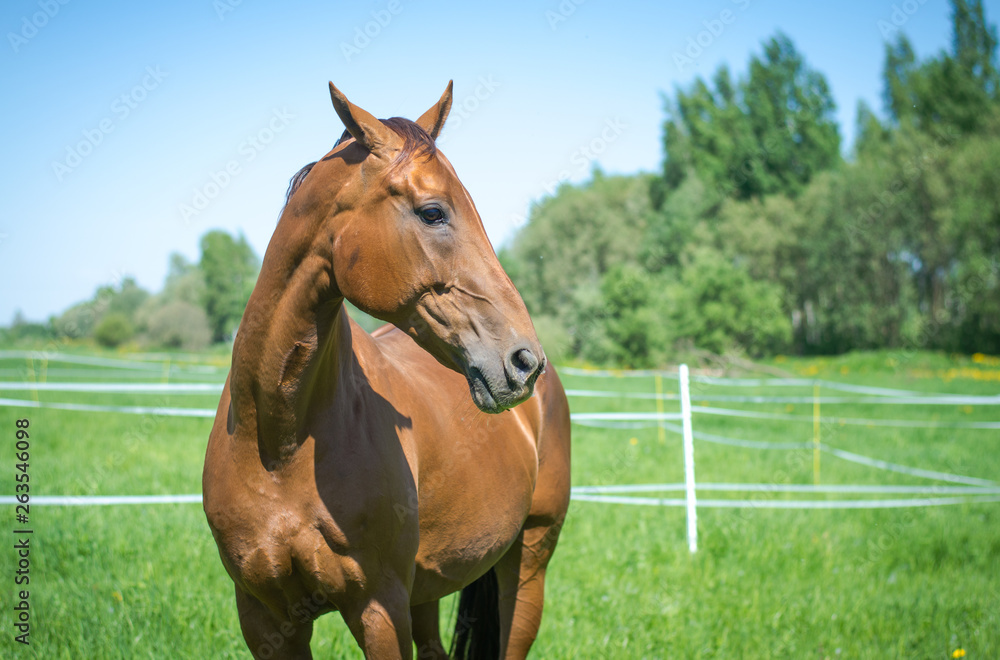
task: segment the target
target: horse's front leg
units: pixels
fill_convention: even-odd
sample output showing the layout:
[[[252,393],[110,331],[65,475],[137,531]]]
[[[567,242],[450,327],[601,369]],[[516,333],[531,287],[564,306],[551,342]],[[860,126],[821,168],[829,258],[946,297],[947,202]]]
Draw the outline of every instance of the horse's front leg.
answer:
[[[236,586],[236,600],[240,623],[246,644],[255,659],[285,659],[289,660],[311,659],[310,642],[313,629],[312,619],[278,619],[261,601]]]
[[[413,656],[412,626],[410,617],[409,590],[403,580],[383,578],[380,584],[365,597],[341,609],[341,613],[358,644],[364,652],[366,658],[380,660],[398,659],[411,660]]]

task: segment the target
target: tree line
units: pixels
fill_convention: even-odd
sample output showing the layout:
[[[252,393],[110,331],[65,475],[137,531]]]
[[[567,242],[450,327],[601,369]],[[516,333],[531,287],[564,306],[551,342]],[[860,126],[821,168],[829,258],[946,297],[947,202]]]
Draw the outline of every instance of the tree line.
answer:
[[[105,347],[113,348],[130,343],[145,347],[192,350],[202,349],[213,343],[230,340],[237,328],[260,268],[260,260],[242,234],[235,237],[219,229],[207,233],[200,239],[200,260],[193,264],[178,252],[170,255],[168,272],[162,292],[153,294],[139,286],[134,278],[125,276],[117,284],[100,286],[92,298],[75,305],[44,323],[30,323],[19,312],[9,327],[0,331],[0,342],[8,344],[55,339],[92,340]]]
[[[724,65],[711,76],[664,96],[663,165],[660,172],[610,177],[595,169],[589,182],[564,185],[532,206],[527,223],[498,255],[522,295],[550,357],[631,366],[651,366],[704,354],[833,354],[858,349],[922,349],[1000,354],[1000,83],[996,27],[987,21],[981,0],[952,0],[950,47],[921,61],[901,30],[885,45],[881,115],[862,102],[856,110],[856,140],[844,157],[832,94],[823,73],[811,68],[790,38],[778,32],[737,76]],[[261,264],[244,237],[213,230],[202,237],[197,264],[174,253],[163,290],[152,295],[128,276],[44,323],[30,323],[19,314],[0,334],[3,343],[64,338],[92,340],[109,348],[125,344],[194,350],[233,338]],[[369,329],[379,324],[359,313],[355,315]]]
[[[986,19],[981,1],[952,0],[950,48],[921,61],[901,31],[885,47],[882,117],[862,102],[856,110],[856,140],[844,158],[832,95],[824,75],[809,66],[790,38],[779,32],[751,57],[747,71],[736,77],[726,66],[665,98],[662,171],[610,177],[597,170],[581,185],[565,185],[533,205],[527,223],[500,253],[501,261],[522,294],[551,357],[648,367],[693,354],[830,354],[852,350],[890,348],[1000,353],[1000,78],[996,64],[997,31]]]

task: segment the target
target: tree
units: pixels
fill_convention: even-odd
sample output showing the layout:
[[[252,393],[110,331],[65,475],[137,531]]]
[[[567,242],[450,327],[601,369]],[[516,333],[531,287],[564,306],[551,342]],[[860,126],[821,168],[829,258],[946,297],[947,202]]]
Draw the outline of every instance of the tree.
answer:
[[[676,271],[681,267],[683,256],[693,243],[711,239],[713,234],[712,221],[718,211],[719,204],[698,175],[693,172],[687,175],[679,186],[660,203],[659,211],[651,215],[642,242],[640,260],[651,273],[659,273],[665,271]]]
[[[37,323],[28,320],[19,308],[14,314],[11,324],[7,329],[0,327],[0,343],[11,343],[24,341],[28,344],[53,338],[55,336],[52,318],[48,323]]]
[[[82,338],[94,335],[105,317],[113,314],[124,318],[133,333],[136,322],[136,316],[139,309],[150,296],[149,292],[141,288],[132,276],[124,276],[117,287],[113,285],[100,285],[91,299],[74,305],[53,320],[54,329],[60,336],[72,338]],[[119,332],[123,326],[118,318],[108,326]],[[131,337],[131,331],[126,338]]]
[[[688,92],[677,90],[674,101],[666,100],[668,118],[664,126],[664,185],[668,191],[676,189],[689,173],[695,173],[715,195],[716,202],[730,196],[742,199],[776,193],[796,196],[815,174],[839,163],[839,134],[833,115],[835,106],[825,77],[808,67],[788,37],[780,33],[765,43],[763,57],[752,57],[748,77],[738,83],[733,82],[727,68],[721,67],[713,78],[714,89],[699,78]]]
[[[795,197],[814,175],[839,163],[839,132],[833,117],[835,105],[825,77],[809,67],[786,35],[780,33],[765,45],[763,58],[753,57],[750,64],[750,74],[742,92],[754,138],[763,150],[759,174],[749,178],[744,191],[756,195],[779,192]]]
[[[254,285],[260,265],[259,260],[242,234],[235,239],[224,231],[217,230],[206,233],[201,240],[201,258],[199,264],[205,287],[202,300],[215,341],[225,341],[231,339],[239,323]]]
[[[952,48],[955,60],[961,69],[977,82],[985,97],[995,99],[1000,82],[996,61],[996,51],[998,42],[996,26],[986,23],[982,0],[953,0],[953,10],[952,14],[953,30]]]
[[[996,110],[1000,81],[996,61],[997,39],[996,27],[987,22],[981,0],[952,0],[952,50],[918,64],[908,38],[901,34],[886,47],[883,96],[890,118],[897,126],[910,122],[928,133],[950,127],[965,135],[976,133]]]
[[[883,72],[883,102],[887,112],[897,125],[906,118],[911,117],[914,109],[922,100],[923,91],[918,91],[918,85],[914,78],[916,67],[916,57],[911,44],[905,34],[900,33],[895,42],[886,45],[886,54]]]
[[[107,292],[108,304],[108,313],[120,313],[131,322],[138,308],[150,297],[150,293],[140,287],[132,276],[124,276],[117,290],[111,287]]]
[[[595,284],[615,264],[635,261],[642,248],[642,238],[652,213],[649,190],[651,176],[606,176],[596,171],[592,180],[578,186],[562,185],[554,196],[545,198],[531,209],[529,220],[508,249],[501,251],[502,262],[532,313],[564,317],[573,303],[572,293],[577,287],[587,283]]]
[[[855,125],[856,129],[855,143],[853,149],[855,157],[861,157],[873,145],[884,144],[890,137],[890,131],[879,119],[867,103],[862,100],[857,105]]]
[[[170,257],[168,272],[162,294],[165,300],[186,302],[193,305],[201,305],[205,296],[205,282],[203,274],[198,265],[188,262],[184,256],[178,253],[173,253]]]

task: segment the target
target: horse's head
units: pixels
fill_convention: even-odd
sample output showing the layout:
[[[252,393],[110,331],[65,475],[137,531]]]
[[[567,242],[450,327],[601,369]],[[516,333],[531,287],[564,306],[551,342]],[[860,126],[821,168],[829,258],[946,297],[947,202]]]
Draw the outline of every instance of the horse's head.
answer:
[[[350,102],[331,82],[330,89],[335,109],[348,130],[345,137],[323,161],[340,161],[340,168],[314,168],[306,180],[314,195],[326,189],[328,204],[322,204],[332,243],[335,286],[345,298],[369,314],[399,327],[444,365],[467,377],[474,404],[484,412],[498,413],[528,399],[546,360],[522,299],[499,264],[472,199],[449,162],[434,144],[452,105],[452,83],[437,103],[415,122],[399,118],[380,120]]]

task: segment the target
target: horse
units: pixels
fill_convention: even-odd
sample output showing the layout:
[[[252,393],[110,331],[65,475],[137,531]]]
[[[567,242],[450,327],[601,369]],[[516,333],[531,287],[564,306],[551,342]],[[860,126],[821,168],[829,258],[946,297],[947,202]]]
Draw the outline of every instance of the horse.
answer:
[[[523,301],[497,259],[472,198],[435,142],[452,107],[452,82],[437,103],[415,121],[396,117],[381,121],[351,102],[330,82],[331,101],[346,130],[330,152],[295,175],[234,340],[232,362],[208,442],[203,475],[203,507],[224,567],[233,581],[241,631],[254,658],[309,658],[314,619],[338,610],[366,658],[412,658],[415,644],[419,658],[447,658],[438,623],[440,598],[461,590],[451,651],[456,658],[525,658],[538,632],[542,613],[545,575],[567,513],[570,489],[570,415],[565,393],[554,368],[548,364]],[[369,335],[348,316],[344,300],[387,324]]]

